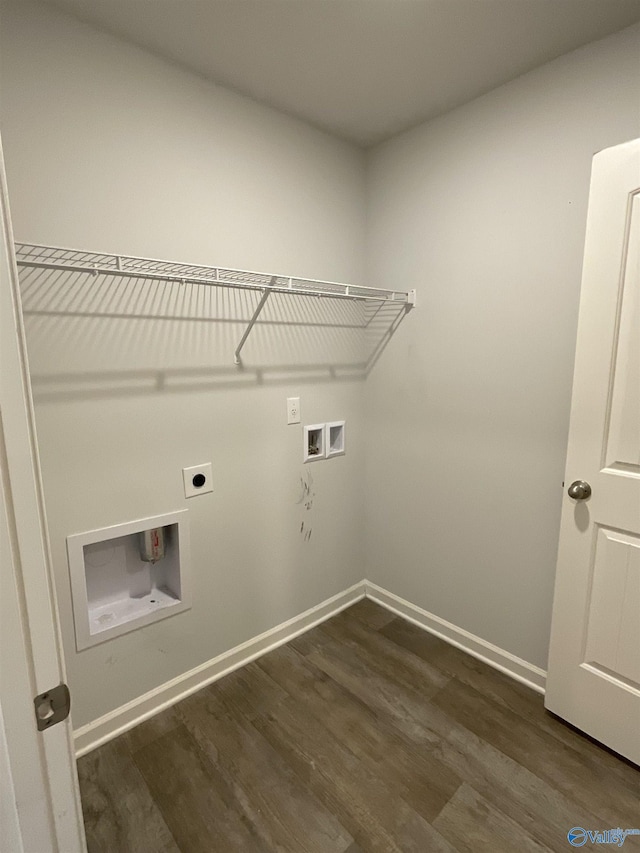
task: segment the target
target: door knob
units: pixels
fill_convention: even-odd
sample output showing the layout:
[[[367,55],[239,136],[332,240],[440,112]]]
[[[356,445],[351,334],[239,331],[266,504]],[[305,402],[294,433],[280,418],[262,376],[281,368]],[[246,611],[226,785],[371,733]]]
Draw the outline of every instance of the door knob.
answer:
[[[576,480],[568,487],[568,494],[572,499],[579,500],[584,500],[590,497],[592,492],[590,484],[582,480]]]

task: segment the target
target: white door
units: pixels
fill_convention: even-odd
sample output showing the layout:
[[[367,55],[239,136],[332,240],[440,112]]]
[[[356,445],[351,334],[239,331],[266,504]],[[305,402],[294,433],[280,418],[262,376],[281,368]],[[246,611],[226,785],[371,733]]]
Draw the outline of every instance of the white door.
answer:
[[[2,786],[2,820],[0,844],[3,853],[81,853],[85,847],[70,720],[60,722],[43,731],[37,730],[33,698],[65,681],[54,594],[49,573],[49,558],[17,278],[2,152],[0,143],[0,209],[2,228],[0,243],[0,711],[0,782]]]
[[[601,152],[594,157],[590,192],[565,485],[545,704],[548,709],[634,762],[640,763],[640,139]],[[571,498],[567,492],[577,480],[590,484],[591,496],[583,497],[586,488],[574,485]]]

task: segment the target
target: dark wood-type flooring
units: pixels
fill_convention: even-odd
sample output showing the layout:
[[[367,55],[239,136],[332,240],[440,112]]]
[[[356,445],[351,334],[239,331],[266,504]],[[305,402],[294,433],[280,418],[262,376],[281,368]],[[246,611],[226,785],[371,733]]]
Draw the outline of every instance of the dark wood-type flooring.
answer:
[[[567,831],[576,825],[592,830],[640,827],[640,771],[545,712],[540,695],[365,599],[322,625],[208,687],[78,761],[89,853],[216,853],[288,851],[292,853],[426,853],[444,851],[568,851]],[[640,850],[640,838],[628,837],[623,850]],[[583,849],[613,849],[587,843]]]

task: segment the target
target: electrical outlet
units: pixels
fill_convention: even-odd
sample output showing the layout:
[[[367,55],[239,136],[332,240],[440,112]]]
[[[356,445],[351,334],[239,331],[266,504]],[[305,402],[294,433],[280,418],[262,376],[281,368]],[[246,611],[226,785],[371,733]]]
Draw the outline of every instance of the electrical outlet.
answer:
[[[202,494],[213,492],[212,467],[211,463],[202,463],[202,464],[182,469],[185,495],[188,498]]]
[[[300,397],[287,398],[287,424],[296,424],[301,422],[300,407]]]

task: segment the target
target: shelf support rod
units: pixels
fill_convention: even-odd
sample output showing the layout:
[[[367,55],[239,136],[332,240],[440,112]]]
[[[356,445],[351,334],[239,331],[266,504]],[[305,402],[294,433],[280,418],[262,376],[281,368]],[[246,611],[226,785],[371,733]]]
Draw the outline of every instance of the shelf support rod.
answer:
[[[265,289],[259,302],[240,341],[235,351],[234,359],[235,365],[241,365],[241,360],[240,353],[265,304],[267,301],[277,280],[277,276],[272,276],[269,284]]]

